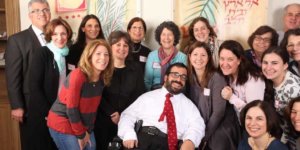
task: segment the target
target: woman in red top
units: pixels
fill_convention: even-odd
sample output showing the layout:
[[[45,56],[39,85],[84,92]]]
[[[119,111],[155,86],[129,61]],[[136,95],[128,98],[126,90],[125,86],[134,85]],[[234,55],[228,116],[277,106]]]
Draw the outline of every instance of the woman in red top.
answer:
[[[57,99],[49,112],[47,124],[51,135],[58,148],[61,150],[92,150],[96,148],[93,130],[97,109],[101,99],[103,87],[109,84],[113,71],[113,66],[111,50],[109,44],[104,40],[96,40],[88,43],[80,59],[78,67],[70,73],[60,91]]]

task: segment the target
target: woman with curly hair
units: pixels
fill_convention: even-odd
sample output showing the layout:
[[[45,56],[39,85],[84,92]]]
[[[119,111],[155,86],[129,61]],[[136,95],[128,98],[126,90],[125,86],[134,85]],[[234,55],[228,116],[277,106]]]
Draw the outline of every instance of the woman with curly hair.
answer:
[[[170,21],[166,21],[162,23],[156,28],[155,34],[155,38],[157,42],[158,42],[160,46],[158,50],[155,50],[151,52],[148,56],[148,57],[145,68],[145,74],[144,79],[146,88],[148,91],[151,90],[160,88],[163,84],[163,78],[166,70],[168,66],[177,62],[181,62],[187,65],[186,60],[186,55],[178,50],[176,47],[180,39],[180,32],[178,27],[174,22]]]

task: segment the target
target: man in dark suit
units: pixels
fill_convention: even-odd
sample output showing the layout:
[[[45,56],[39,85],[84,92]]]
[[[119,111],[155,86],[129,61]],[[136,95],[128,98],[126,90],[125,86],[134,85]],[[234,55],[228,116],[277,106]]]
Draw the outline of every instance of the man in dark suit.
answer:
[[[29,28],[13,35],[8,38],[7,47],[5,55],[5,71],[7,84],[8,94],[12,110],[11,113],[12,118],[20,123],[20,130],[21,144],[22,150],[31,149],[28,147],[30,144],[30,132],[33,132],[28,128],[30,123],[26,121],[27,115],[26,111],[28,107],[26,104],[30,98],[29,89],[28,84],[29,86],[29,68],[31,60],[32,53],[37,49],[42,46],[46,44],[43,36],[44,28],[49,21],[50,21],[51,15],[49,7],[47,0],[30,0],[28,4],[29,13],[28,15],[30,20],[32,24]]]

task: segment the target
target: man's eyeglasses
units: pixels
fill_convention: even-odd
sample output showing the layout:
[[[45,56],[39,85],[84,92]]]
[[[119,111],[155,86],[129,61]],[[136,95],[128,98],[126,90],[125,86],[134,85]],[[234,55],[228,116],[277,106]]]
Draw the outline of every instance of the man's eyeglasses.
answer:
[[[42,9],[43,10],[37,9],[33,10],[29,13],[35,14],[48,13],[50,12],[50,9],[46,8]]]
[[[256,35],[254,39],[255,40],[259,42],[263,41],[265,43],[270,43],[271,41],[271,39],[269,38],[264,38],[258,35]]]
[[[187,79],[187,75],[183,74],[179,74],[178,72],[170,72],[169,75],[174,78],[179,78],[180,76],[180,79],[186,81]]]
[[[294,43],[288,44],[286,48],[288,49],[286,50],[293,50],[297,47],[300,48],[300,42],[296,43],[298,44],[292,44]]]

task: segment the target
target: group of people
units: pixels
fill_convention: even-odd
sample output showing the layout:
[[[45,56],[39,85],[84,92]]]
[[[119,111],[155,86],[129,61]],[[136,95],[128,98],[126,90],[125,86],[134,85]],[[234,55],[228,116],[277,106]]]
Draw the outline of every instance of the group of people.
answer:
[[[20,133],[22,150],[58,149],[63,150],[106,150],[117,136],[121,138],[124,149],[170,149],[193,150],[197,148],[204,150],[238,149],[243,150],[262,150],[267,149],[271,150],[300,149],[300,10],[300,4],[291,4],[285,7],[284,23],[285,27],[284,37],[268,25],[259,26],[249,37],[248,42],[250,49],[245,51],[239,42],[232,40],[220,41],[206,18],[198,17],[193,20],[189,27],[189,42],[183,50],[177,48],[181,35],[178,27],[173,21],[164,21],[155,29],[155,38],[160,47],[152,51],[142,44],[147,30],[146,23],[142,18],[136,17],[129,21],[126,32],[118,30],[110,33],[109,37],[105,39],[100,21],[95,15],[89,14],[82,19],[75,43],[70,43],[73,34],[70,25],[61,18],[52,19],[48,2],[44,0],[32,0],[28,3],[29,15],[32,25],[27,29],[9,37],[5,54],[6,74],[8,94],[12,110],[11,114],[13,119],[20,122]]]

